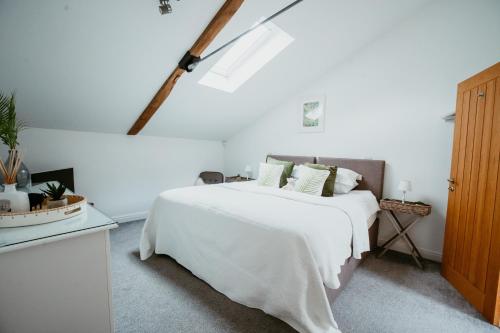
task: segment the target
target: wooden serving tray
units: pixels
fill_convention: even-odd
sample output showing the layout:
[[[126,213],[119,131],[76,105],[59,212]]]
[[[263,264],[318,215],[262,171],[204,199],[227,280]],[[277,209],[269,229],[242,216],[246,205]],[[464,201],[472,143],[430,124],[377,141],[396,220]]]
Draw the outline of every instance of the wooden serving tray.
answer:
[[[49,209],[46,208],[46,203],[43,204],[41,209],[28,212],[6,213],[0,213],[0,228],[5,228],[27,226],[49,223],[66,219],[85,213],[87,201],[85,197],[77,195],[65,195],[68,201],[68,205],[61,207]]]

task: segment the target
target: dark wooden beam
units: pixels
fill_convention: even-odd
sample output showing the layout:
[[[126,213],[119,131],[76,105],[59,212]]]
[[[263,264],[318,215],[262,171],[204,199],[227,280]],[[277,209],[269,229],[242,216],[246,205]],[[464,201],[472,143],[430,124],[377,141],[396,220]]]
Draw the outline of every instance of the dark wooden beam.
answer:
[[[152,117],[169,95],[173,88],[177,80],[184,72],[184,70],[178,67],[176,67],[154,96],[145,109],[130,129],[127,134],[130,135],[134,135],[138,134]]]
[[[216,37],[224,27],[230,20],[238,10],[241,6],[244,0],[227,0],[217,13],[203,32],[191,48],[190,51],[192,55],[200,57],[203,52],[210,44]]]
[[[199,58],[204,51],[216,37],[238,10],[241,6],[244,0],[226,0],[209,24],[198,38],[190,50],[191,55]],[[135,122],[128,132],[128,135],[134,135],[138,134],[153,116],[162,104],[169,96],[177,81],[185,71],[178,66],[177,66],[170,75],[157,92],[153,98],[139,117]]]

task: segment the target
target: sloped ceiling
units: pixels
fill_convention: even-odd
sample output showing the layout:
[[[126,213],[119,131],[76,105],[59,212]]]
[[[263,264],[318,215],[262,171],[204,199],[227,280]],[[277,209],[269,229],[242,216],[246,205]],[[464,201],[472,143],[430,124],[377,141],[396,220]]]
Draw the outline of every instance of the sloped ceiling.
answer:
[[[189,0],[173,1],[174,14],[159,16],[156,0],[89,0],[85,1],[67,0],[0,0],[0,90],[7,92],[15,89],[18,99],[18,115],[33,127],[50,128],[125,134],[130,127],[185,52],[192,44],[222,4],[223,0]],[[302,88],[350,56],[423,6],[428,0],[306,0],[273,22],[296,39],[293,43],[234,93],[229,94],[196,83],[220,56],[216,56],[199,65],[193,73],[185,74],[178,82],[172,94],[140,134],[145,135],[223,140],[229,137],[284,100],[300,93]],[[246,0],[243,6],[210,47],[215,48],[250,26],[261,17],[270,15],[292,0]]]

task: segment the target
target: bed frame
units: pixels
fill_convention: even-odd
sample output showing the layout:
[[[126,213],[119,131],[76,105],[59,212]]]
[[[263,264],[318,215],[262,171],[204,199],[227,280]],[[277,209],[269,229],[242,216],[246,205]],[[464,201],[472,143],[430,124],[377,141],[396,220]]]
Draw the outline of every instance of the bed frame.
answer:
[[[339,167],[351,169],[363,175],[363,179],[356,188],[359,190],[370,190],[380,202],[383,192],[385,161],[381,160],[353,159],[322,157],[275,155],[267,155],[277,160],[291,161],[296,164],[313,163],[328,165],[335,165]],[[332,289],[325,287],[327,295],[331,305],[348,283],[352,276],[355,270],[362,262],[369,253],[364,253],[362,259],[355,259],[352,257],[346,260],[346,262],[341,268],[341,272],[339,276],[341,286],[337,289]],[[369,230],[370,249],[373,251],[377,248],[377,242],[379,226],[379,221],[378,217]]]

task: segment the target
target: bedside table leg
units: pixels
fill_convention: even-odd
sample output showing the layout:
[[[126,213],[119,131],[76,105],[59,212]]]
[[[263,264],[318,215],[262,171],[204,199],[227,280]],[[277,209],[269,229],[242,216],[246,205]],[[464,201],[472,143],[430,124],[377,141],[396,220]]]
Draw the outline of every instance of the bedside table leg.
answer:
[[[386,216],[393,226],[397,233],[382,245],[383,251],[376,256],[379,258],[385,254],[395,242],[401,238],[403,238],[410,249],[410,253],[419,268],[423,269],[423,266],[421,262],[423,258],[420,254],[417,248],[411,239],[407,234],[410,229],[419,221],[420,217],[416,217],[405,227],[400,223],[395,214],[391,211],[384,211]]]
[[[407,235],[407,231],[418,222],[421,218],[420,216],[416,216],[407,226],[408,227],[404,228],[397,218],[395,214],[391,211],[390,213],[394,219],[394,223],[395,221],[401,229],[403,229],[403,232],[405,240],[406,240],[411,252],[415,251],[418,257],[418,259],[423,260],[423,258],[418,250],[416,246],[409,236]]]

